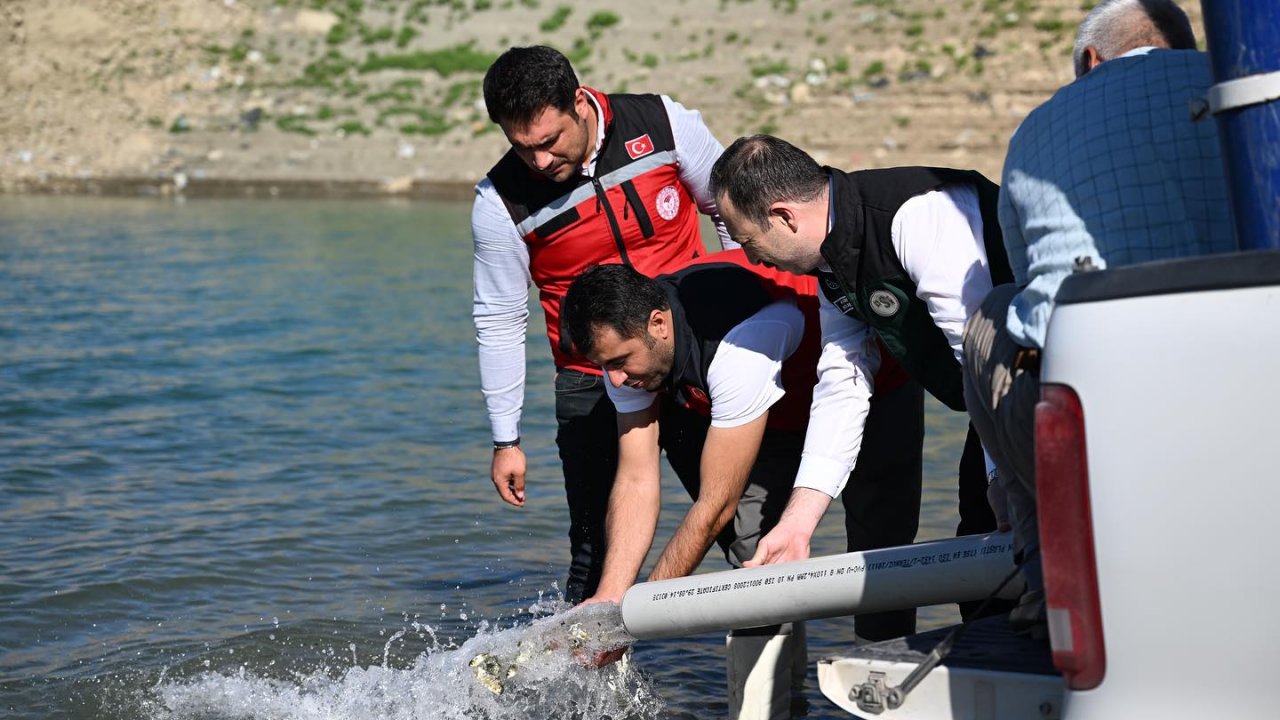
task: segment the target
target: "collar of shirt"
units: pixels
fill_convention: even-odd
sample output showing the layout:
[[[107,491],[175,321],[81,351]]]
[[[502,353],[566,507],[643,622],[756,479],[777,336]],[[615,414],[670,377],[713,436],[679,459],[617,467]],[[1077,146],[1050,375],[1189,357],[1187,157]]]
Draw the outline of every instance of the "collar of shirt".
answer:
[[[1118,57],[1125,57],[1145,55],[1156,49],[1152,46],[1144,46],[1135,48]]]
[[[829,236],[834,227],[835,217],[834,179],[830,176],[828,178],[828,218],[827,233]],[[815,270],[821,272],[830,272],[830,265],[823,259]]]
[[[581,173],[588,177],[594,176],[597,157],[599,150],[603,143],[605,133],[604,114],[601,108],[592,94],[588,92],[586,95],[589,101],[592,105],[595,111],[597,119],[596,128],[596,140],[588,161],[581,169]]]

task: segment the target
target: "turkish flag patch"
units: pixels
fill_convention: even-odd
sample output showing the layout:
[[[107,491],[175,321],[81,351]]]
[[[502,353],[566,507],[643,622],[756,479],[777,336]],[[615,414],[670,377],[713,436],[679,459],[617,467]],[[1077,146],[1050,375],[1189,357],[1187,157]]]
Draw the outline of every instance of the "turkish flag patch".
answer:
[[[625,145],[628,154],[631,159],[637,159],[654,151],[654,146],[647,133],[637,138],[627,141]]]

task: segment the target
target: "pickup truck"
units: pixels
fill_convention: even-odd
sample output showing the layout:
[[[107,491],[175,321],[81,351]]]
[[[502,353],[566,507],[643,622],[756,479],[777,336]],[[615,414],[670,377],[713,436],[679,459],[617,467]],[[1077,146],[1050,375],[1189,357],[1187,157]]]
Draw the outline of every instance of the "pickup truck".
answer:
[[[858,717],[943,719],[1046,718],[1101,720],[1108,718],[1271,718],[1280,716],[1279,652],[1280,546],[1271,533],[1280,505],[1280,396],[1280,252],[1266,250],[1154,263],[1076,274],[1062,285],[1046,344],[1036,425],[1039,502],[1051,644],[1013,637],[1002,617],[981,621],[962,635],[948,657],[892,711],[875,689],[898,686],[946,631],[852,649],[849,656],[819,662],[819,684],[827,698]]]
[[[1240,252],[1077,273],[1065,281],[1056,297],[1041,366],[1042,392],[1035,419],[1038,504],[1050,643],[1015,637],[1003,618],[988,618],[960,631],[944,630],[853,649],[847,656],[819,661],[819,685],[826,697],[855,716],[931,720],[1040,718],[1061,720],[1252,718],[1280,718],[1280,573],[1280,546],[1270,531],[1280,504],[1280,402],[1280,37],[1275,34],[1280,8],[1274,0],[1205,0],[1202,5],[1215,82],[1204,104],[1218,119]],[[940,645],[951,650],[938,664]]]

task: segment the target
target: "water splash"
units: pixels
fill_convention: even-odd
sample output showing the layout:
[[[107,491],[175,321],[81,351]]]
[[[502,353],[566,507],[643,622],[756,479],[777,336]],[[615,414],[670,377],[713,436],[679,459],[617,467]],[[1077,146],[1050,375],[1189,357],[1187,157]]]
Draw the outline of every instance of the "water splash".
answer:
[[[665,704],[654,693],[647,678],[626,660],[598,669],[585,662],[595,654],[631,643],[623,627],[617,605],[599,604],[565,610],[523,625],[501,630],[482,630],[458,647],[435,645],[415,658],[411,668],[390,668],[385,650],[382,666],[351,667],[335,675],[322,670],[296,674],[290,679],[273,678],[245,667],[230,673],[207,672],[182,680],[160,680],[142,702],[145,717],[151,720],[514,720],[541,717],[626,720],[657,720]],[[548,609],[534,606],[534,613]]]

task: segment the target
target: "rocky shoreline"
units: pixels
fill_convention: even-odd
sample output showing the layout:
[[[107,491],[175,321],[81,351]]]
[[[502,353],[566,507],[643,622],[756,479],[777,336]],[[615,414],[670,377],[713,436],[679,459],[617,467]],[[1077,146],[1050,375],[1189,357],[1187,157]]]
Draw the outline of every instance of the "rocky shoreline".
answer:
[[[1071,37],[1090,0],[962,0],[944,5],[924,0],[655,0],[643,8],[600,0],[557,5],[555,0],[150,0],[8,0],[0,9],[0,89],[8,103],[0,119],[0,192],[201,197],[352,197],[469,198],[473,185],[507,149],[503,137],[486,118],[479,86],[485,67],[509,45],[550,44],[569,54],[585,83],[609,92],[660,92],[700,111],[721,143],[755,132],[775,133],[807,149],[821,162],[848,169],[920,164],[973,168],[998,179],[1009,136],[1024,115],[1070,79]],[[1198,3],[1186,5],[1198,26]]]

